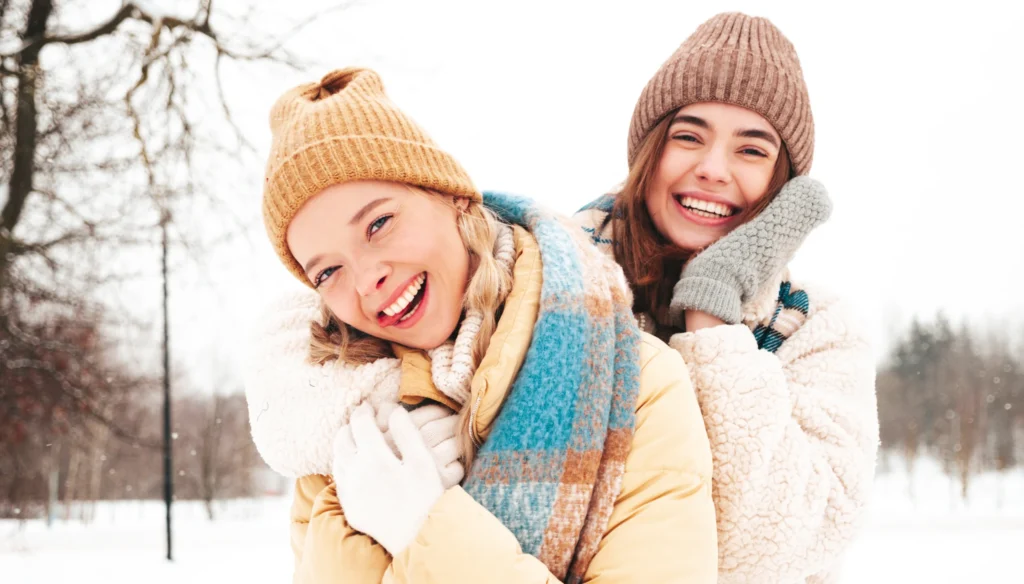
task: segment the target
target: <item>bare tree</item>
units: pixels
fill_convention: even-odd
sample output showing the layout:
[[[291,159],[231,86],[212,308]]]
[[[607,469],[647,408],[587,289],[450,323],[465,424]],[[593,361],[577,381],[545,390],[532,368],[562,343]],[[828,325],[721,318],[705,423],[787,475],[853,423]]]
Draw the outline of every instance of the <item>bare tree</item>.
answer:
[[[119,403],[134,401],[146,387],[146,380],[132,375],[125,367],[110,356],[111,347],[98,332],[98,324],[86,318],[52,318],[49,322],[18,332],[35,343],[13,343],[0,330],[0,344],[5,346],[5,365],[0,368],[0,497],[23,508],[50,500],[50,473],[65,466],[67,460],[79,450],[115,438],[132,448],[152,449],[152,444],[138,438],[138,434],[113,418],[114,406]]]
[[[879,372],[877,384],[881,435],[883,450],[902,453],[911,471],[914,459],[922,453],[936,457],[959,486],[960,498],[968,499],[972,475],[981,470],[1005,470],[1019,465],[1024,424],[1024,404],[1024,359],[1008,334],[999,330],[984,342],[980,332],[965,325],[955,331],[940,314],[932,323],[914,322],[895,346],[889,359]]]
[[[43,491],[42,463],[76,479],[60,482],[64,497],[100,498],[108,491],[133,487],[130,480],[121,485],[114,457],[154,447],[157,441],[143,421],[155,384],[137,371],[148,371],[142,349],[132,363],[110,364],[107,350],[113,327],[132,317],[127,303],[117,304],[120,286],[157,275],[153,260],[162,216],[176,219],[168,228],[176,254],[192,261],[201,253],[206,235],[191,232],[188,218],[198,210],[226,221],[220,232],[237,233],[230,196],[215,187],[225,172],[251,172],[254,152],[234,120],[221,75],[229,67],[296,67],[299,59],[284,49],[288,38],[322,13],[269,31],[258,25],[256,5],[197,0],[190,13],[162,14],[150,2],[126,1],[99,21],[92,21],[86,0],[0,0],[0,468],[2,477],[21,477],[9,484],[0,479],[0,498],[28,500]]]
[[[248,431],[248,413],[244,395],[239,392],[228,395],[193,396],[177,401],[175,412],[178,427],[175,458],[178,462],[182,497],[203,500],[209,520],[215,519],[214,501],[229,497],[253,496],[253,473],[263,466]]]
[[[185,215],[197,205],[218,210],[218,216],[233,217],[230,202],[209,183],[211,167],[250,169],[233,161],[252,161],[244,134],[235,127],[220,75],[227,63],[296,66],[297,60],[282,48],[293,29],[267,35],[251,24],[252,10],[240,16],[215,10],[214,0],[198,0],[193,15],[179,16],[158,13],[146,3],[125,1],[112,15],[90,26],[64,26],[63,19],[82,20],[83,4],[57,0],[0,0],[0,127],[2,131],[0,247],[0,325],[7,327],[10,314],[50,314],[33,309],[44,303],[79,311],[85,299],[102,287],[156,272],[127,252],[154,247],[162,214]],[[171,228],[177,245],[189,244],[187,224]]]

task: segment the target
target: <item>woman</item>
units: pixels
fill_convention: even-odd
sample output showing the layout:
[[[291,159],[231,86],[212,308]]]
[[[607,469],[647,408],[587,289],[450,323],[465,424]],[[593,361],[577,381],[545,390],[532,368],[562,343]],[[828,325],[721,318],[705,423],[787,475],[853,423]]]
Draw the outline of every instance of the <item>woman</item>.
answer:
[[[629,133],[629,174],[620,193],[595,201],[575,217],[597,246],[620,263],[634,291],[634,309],[643,328],[661,337],[680,353],[689,369],[711,440],[718,528],[720,581],[787,583],[833,581],[841,559],[863,518],[873,477],[878,433],[873,356],[858,326],[835,296],[791,279],[785,267],[807,234],[830,215],[831,206],[823,187],[804,176],[810,169],[813,151],[813,121],[800,66],[793,45],[767,20],[738,14],[721,14],[704,23],[668,60],[646,86],[636,106]]]
[[[587,243],[580,231],[519,198],[491,194],[485,202],[460,166],[387,99],[378,77],[371,71],[347,68],[285,93],[271,111],[273,146],[267,169],[263,206],[268,234],[281,260],[300,281],[316,291],[288,299],[259,323],[247,390],[254,439],[264,459],[277,471],[297,478],[291,525],[297,582],[712,582],[716,577],[716,541],[709,441],[682,358],[660,341],[639,331],[631,314],[631,297],[620,268]]]

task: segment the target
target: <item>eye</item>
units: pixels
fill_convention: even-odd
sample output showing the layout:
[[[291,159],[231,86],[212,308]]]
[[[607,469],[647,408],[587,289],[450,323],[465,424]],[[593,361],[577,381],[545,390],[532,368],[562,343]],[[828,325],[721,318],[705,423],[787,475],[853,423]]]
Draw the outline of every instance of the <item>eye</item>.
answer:
[[[741,150],[742,155],[743,154],[766,158],[769,156],[764,152],[755,148],[748,148]]]
[[[340,269],[340,266],[333,266],[323,269],[318,273],[314,279],[314,288],[318,288],[329,279],[331,275],[339,269]]]
[[[695,143],[699,143],[700,141],[698,137],[692,134],[680,134],[672,136],[672,140]]]
[[[380,216],[370,224],[367,229],[367,238],[371,237],[386,226],[393,216],[389,214]]]

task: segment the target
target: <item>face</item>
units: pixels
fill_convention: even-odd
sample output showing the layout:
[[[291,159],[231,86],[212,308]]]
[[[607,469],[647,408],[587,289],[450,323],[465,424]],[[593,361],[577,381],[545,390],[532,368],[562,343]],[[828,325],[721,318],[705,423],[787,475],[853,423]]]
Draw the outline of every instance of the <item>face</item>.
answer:
[[[290,250],[333,314],[343,322],[369,335],[418,349],[435,349],[451,336],[459,323],[469,272],[469,255],[457,227],[458,208],[467,202],[416,190],[403,184],[373,181],[359,181],[330,186],[306,203],[290,223],[286,236]]]
[[[688,251],[698,251],[710,245],[746,220],[745,213],[766,195],[780,151],[781,139],[769,122],[751,110],[725,103],[697,103],[679,109],[671,123],[664,150],[645,198],[648,210],[658,231],[677,246]]]

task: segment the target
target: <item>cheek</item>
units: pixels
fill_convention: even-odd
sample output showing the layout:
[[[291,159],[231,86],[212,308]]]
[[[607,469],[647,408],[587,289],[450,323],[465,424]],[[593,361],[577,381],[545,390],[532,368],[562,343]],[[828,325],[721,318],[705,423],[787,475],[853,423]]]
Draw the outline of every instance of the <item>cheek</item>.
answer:
[[[435,251],[436,264],[442,267],[450,280],[455,292],[461,293],[464,289],[465,284],[468,277],[468,270],[469,256],[457,227],[453,225],[450,230],[446,230],[446,236],[437,240],[437,247]]]
[[[753,168],[740,174],[737,181],[740,188],[741,194],[748,205],[756,204],[760,199],[764,197],[771,182],[773,172],[773,168]]]
[[[669,189],[686,176],[694,168],[696,158],[693,153],[672,144],[668,144],[658,164],[649,196],[660,197],[667,197]]]
[[[461,288],[464,284],[468,267],[468,256],[457,227],[451,216],[436,213],[419,225],[416,232],[427,235],[421,238],[416,237],[402,243],[402,247],[407,250],[407,261],[434,272],[444,280],[446,285]]]
[[[360,309],[356,296],[351,290],[347,290],[342,283],[338,283],[335,287],[323,295],[323,301],[331,312],[340,320],[344,323],[358,328],[365,318]]]

